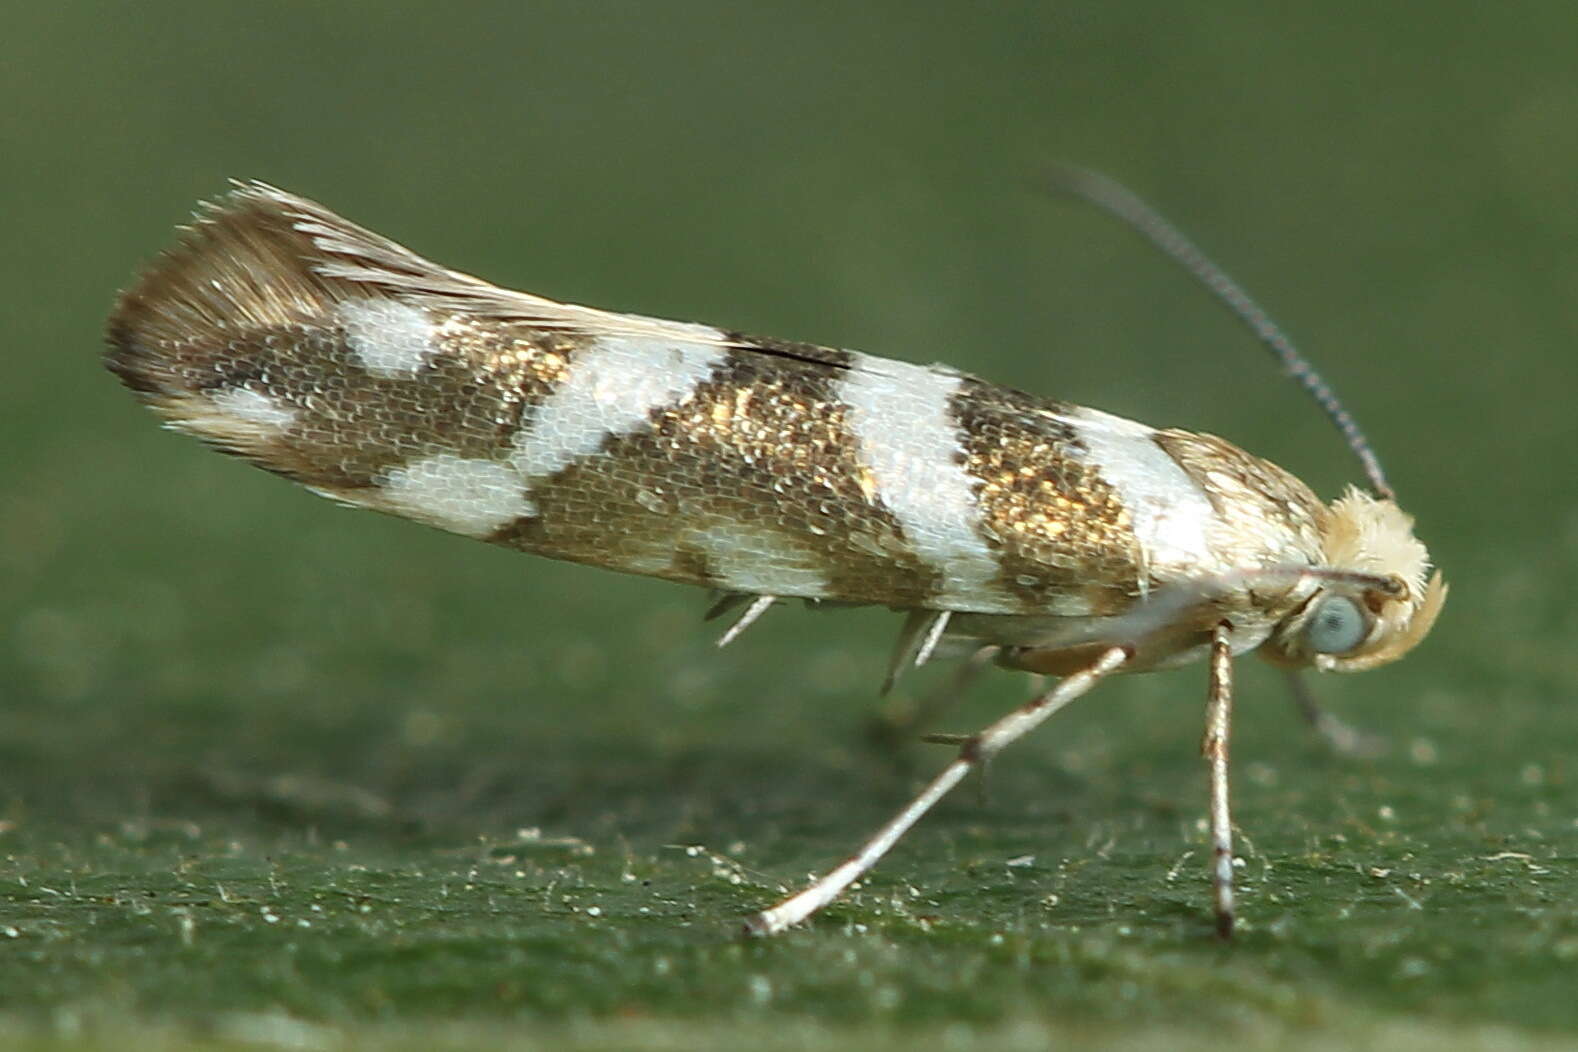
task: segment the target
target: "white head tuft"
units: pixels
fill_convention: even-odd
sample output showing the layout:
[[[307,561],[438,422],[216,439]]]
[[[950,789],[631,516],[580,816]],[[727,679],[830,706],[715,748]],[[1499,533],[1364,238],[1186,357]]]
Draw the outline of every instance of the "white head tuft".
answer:
[[[1322,534],[1323,569],[1333,575],[1300,610],[1280,623],[1268,643],[1266,655],[1279,663],[1338,671],[1358,671],[1394,661],[1415,646],[1430,632],[1448,592],[1439,572],[1431,576],[1428,550],[1412,533],[1413,520],[1392,501],[1351,488],[1329,507]],[[1341,575],[1354,575],[1358,580],[1343,580]]]
[[[1329,507],[1330,520],[1322,539],[1325,558],[1329,566],[1340,569],[1400,578],[1414,597],[1424,595],[1429,562],[1427,549],[1413,534],[1413,518],[1402,511],[1393,500],[1375,497],[1355,487],[1351,487]]]

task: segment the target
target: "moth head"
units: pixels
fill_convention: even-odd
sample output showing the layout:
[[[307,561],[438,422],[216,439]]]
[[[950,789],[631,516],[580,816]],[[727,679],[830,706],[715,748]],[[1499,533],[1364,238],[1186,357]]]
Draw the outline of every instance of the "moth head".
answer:
[[[1318,586],[1308,600],[1275,627],[1264,653],[1276,663],[1338,671],[1358,671],[1389,663],[1412,649],[1430,632],[1448,593],[1439,571],[1431,575],[1427,548],[1413,536],[1412,518],[1401,511],[1394,501],[1351,489],[1331,505],[1321,540],[1325,565],[1312,574]]]

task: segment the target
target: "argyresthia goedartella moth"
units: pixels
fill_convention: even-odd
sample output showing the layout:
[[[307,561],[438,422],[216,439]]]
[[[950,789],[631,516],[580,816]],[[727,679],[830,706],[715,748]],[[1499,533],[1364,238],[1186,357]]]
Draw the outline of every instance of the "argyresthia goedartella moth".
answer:
[[[1375,495],[1352,489],[1328,506],[1292,475],[1211,435],[1156,428],[1002,387],[950,369],[555,302],[442,268],[312,202],[261,184],[245,184],[205,210],[180,241],[121,296],[109,324],[106,365],[169,425],[333,499],[521,550],[715,589],[744,608],[726,643],[779,597],[884,605],[910,612],[893,667],[923,663],[945,638],[1006,666],[1060,677],[1057,684],[962,743],[958,757],[858,853],[801,892],[746,922],[752,934],[780,932],[834,899],[971,770],[1107,676],[1210,660],[1206,756],[1209,761],[1216,930],[1230,935],[1234,914],[1227,762],[1232,657],[1253,650],[1283,666],[1365,670],[1400,657],[1428,633],[1447,592],[1353,422],[1260,310],[1171,227],[1115,183],[1072,169],[1058,176],[1064,187],[1118,214],[1205,280],[1277,352],[1336,419],[1369,471]]]

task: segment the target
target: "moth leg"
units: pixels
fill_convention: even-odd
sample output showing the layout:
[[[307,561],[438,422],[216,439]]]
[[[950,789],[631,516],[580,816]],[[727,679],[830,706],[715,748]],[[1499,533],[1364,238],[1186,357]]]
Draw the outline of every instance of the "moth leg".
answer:
[[[885,696],[889,693],[900,675],[906,668],[923,666],[934,653],[951,618],[951,611],[915,610],[909,613],[897,639],[880,693]]]
[[[777,597],[769,595],[761,595],[753,598],[735,623],[720,637],[716,645],[720,648],[727,646],[777,601]]]
[[[1209,764],[1209,800],[1212,859],[1211,865],[1216,933],[1226,940],[1232,936],[1235,921],[1232,829],[1229,796],[1229,744],[1232,707],[1232,659],[1229,636],[1230,626],[1223,621],[1216,626],[1212,640],[1206,728],[1201,747],[1202,754]]]
[[[933,724],[960,701],[974,685],[996,657],[1000,650],[995,644],[979,648],[957,667],[945,683],[911,701],[894,703],[891,699],[881,708],[872,721],[871,738],[880,743],[895,745],[917,736],[925,728]]]
[[[909,803],[855,853],[829,873],[777,905],[748,918],[743,926],[745,935],[770,936],[799,923],[828,904],[874,866],[898,839],[964,778],[1000,750],[1024,735],[1131,659],[1131,652],[1125,647],[1112,647],[1103,652],[1093,664],[1061,680],[1055,687],[1040,694],[974,735],[961,746],[958,756]]]
[[[1339,754],[1366,757],[1379,756],[1386,751],[1387,743],[1383,737],[1362,731],[1336,716],[1320,705],[1304,678],[1296,671],[1287,669],[1286,676],[1293,702],[1307,725],[1331,748]]]

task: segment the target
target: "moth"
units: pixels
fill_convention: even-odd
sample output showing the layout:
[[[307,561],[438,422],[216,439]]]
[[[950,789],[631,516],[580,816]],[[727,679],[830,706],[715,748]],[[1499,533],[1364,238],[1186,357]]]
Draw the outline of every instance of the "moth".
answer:
[[[521,551],[715,589],[741,614],[726,643],[779,599],[882,605],[908,613],[893,668],[923,663],[945,642],[1003,666],[1057,677],[1055,684],[973,736],[924,790],[845,863],[745,924],[751,934],[779,933],[835,899],[969,772],[1108,676],[1207,661],[1211,863],[1216,931],[1229,936],[1235,919],[1228,763],[1233,658],[1254,651],[1280,666],[1345,671],[1371,668],[1398,658],[1428,634],[1447,592],[1362,435],[1316,374],[1246,295],[1146,204],[1106,178],[1077,171],[1061,175],[1065,187],[1125,219],[1214,288],[1329,410],[1366,466],[1374,493],[1353,488],[1328,505],[1291,474],[1212,435],[1158,428],[993,384],[948,368],[557,302],[446,269],[311,202],[262,183],[246,183],[204,208],[182,238],[121,294],[108,324],[106,366],[170,426],[346,505],[384,512]]]

